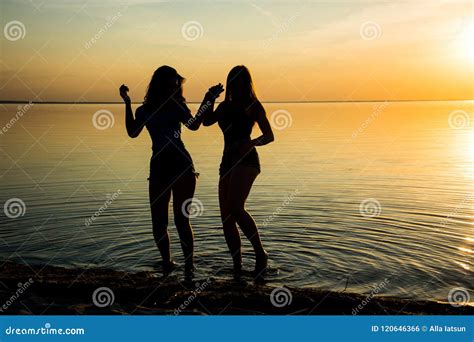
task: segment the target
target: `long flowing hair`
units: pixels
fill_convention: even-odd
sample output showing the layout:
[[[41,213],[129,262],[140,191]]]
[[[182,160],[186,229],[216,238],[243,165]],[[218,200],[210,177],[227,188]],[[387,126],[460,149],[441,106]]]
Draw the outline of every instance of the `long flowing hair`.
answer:
[[[160,106],[167,103],[169,100],[173,99],[180,103],[184,103],[185,99],[183,96],[183,84],[185,80],[182,76],[180,76],[176,70],[170,66],[164,65],[155,70],[148,86],[146,94],[143,103],[154,106]]]
[[[238,65],[231,69],[226,80],[226,86],[225,101],[235,102],[243,106],[255,123],[256,117],[256,113],[263,108],[257,97],[250,72],[246,66],[242,65]]]
[[[247,67],[242,65],[238,65],[231,69],[228,75],[226,83],[226,88],[225,101],[231,101],[240,102],[246,105],[249,105],[253,102],[258,100],[256,94],[253,83],[251,75]]]

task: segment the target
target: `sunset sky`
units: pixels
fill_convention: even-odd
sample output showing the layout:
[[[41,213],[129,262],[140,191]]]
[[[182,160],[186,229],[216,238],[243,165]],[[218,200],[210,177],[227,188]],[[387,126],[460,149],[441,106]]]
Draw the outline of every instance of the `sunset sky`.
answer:
[[[117,89],[122,82],[129,86],[133,101],[141,101],[153,70],[164,63],[173,66],[186,78],[185,97],[190,101],[199,101],[208,87],[219,82],[223,83],[230,68],[237,64],[245,64],[251,71],[261,100],[276,101],[399,99],[474,99],[474,54],[473,5],[471,1],[303,1],[185,1],[39,0],[1,0],[0,100],[119,101]],[[15,22],[20,32],[14,32],[11,22]]]

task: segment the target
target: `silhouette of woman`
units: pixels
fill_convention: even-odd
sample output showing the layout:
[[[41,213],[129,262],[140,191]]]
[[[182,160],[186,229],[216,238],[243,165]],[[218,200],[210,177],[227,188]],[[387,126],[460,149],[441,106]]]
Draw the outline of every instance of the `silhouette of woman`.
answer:
[[[210,126],[217,122],[224,134],[224,150],[221,165],[220,163],[219,198],[221,216],[225,238],[233,259],[234,270],[240,273],[242,266],[241,244],[240,235],[235,224],[237,223],[252,245],[256,255],[255,274],[260,276],[267,267],[268,254],[263,247],[256,224],[252,217],[245,209],[245,203],[255,179],[260,172],[260,165],[258,155],[255,147],[265,145],[273,141],[274,137],[271,127],[263,107],[257,98],[249,70],[244,66],[235,66],[228,75],[226,86],[225,100],[219,105],[215,111],[208,111],[203,121],[203,126]],[[251,140],[251,132],[256,121],[262,133],[261,137]]]
[[[161,66],[153,74],[142,106],[138,107],[134,118],[131,106],[131,100],[128,94],[128,87],[124,85],[120,87],[119,92],[125,103],[125,122],[128,135],[132,138],[136,138],[145,126],[152,139],[152,155],[150,163],[149,192],[154,237],[163,261],[163,273],[168,273],[174,268],[175,264],[170,255],[170,241],[167,228],[169,204],[172,193],[174,217],[184,255],[186,272],[192,272],[194,268],[193,259],[193,233],[189,220],[189,205],[194,195],[197,174],[194,169],[193,162],[181,139],[181,124],[192,130],[198,130],[206,113],[213,110],[215,100],[223,90],[223,86],[219,84],[210,88],[206,94],[197,114],[193,117],[185,102],[182,87],[184,80],[173,67]]]

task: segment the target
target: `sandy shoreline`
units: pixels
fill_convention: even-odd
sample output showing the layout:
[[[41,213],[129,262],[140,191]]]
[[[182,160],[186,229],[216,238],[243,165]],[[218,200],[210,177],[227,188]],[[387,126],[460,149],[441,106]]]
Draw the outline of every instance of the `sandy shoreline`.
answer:
[[[70,269],[48,266],[31,266],[5,262],[0,267],[0,306],[0,314],[43,314],[47,315],[106,314],[158,314],[162,315],[187,314],[201,315],[234,314],[248,314],[353,315],[354,313],[363,315],[410,314],[465,315],[474,313],[474,307],[464,307],[456,308],[448,304],[428,301],[418,301],[381,297],[367,299],[367,295],[321,291],[316,289],[288,287],[284,292],[278,290],[274,287],[235,280],[195,279],[191,282],[178,281],[177,277],[159,278],[149,272],[129,273],[103,269]],[[273,305],[271,299],[278,305],[285,304],[289,301],[291,295],[291,303],[280,307]],[[113,295],[113,304],[102,307],[99,306],[110,302]],[[272,297],[272,291],[278,291],[278,295]],[[96,290],[95,303],[93,297]]]

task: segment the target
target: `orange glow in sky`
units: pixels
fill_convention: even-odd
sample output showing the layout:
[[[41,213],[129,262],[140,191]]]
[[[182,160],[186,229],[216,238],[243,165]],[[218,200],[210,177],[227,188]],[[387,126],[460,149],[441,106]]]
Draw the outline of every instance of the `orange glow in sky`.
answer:
[[[236,64],[245,64],[251,69],[259,95],[263,100],[276,101],[399,99],[474,99],[474,53],[473,6],[471,1],[368,2],[364,1],[338,2],[258,1],[252,2],[161,2],[138,0],[124,2],[96,0],[70,3],[56,0],[44,2],[6,0],[1,3],[3,33],[0,50],[0,68],[1,100],[119,101],[116,88],[124,82],[130,87],[133,101],[141,101],[152,72],[160,65],[167,64],[175,67],[186,78],[185,95],[189,101],[199,101],[208,87],[218,82],[224,83],[228,71]]]

